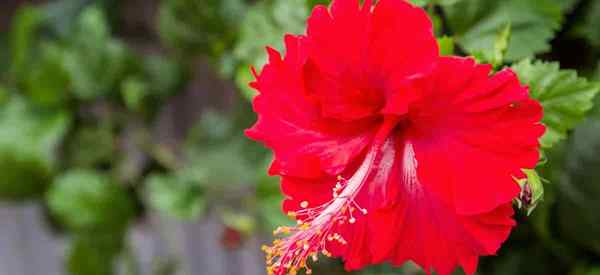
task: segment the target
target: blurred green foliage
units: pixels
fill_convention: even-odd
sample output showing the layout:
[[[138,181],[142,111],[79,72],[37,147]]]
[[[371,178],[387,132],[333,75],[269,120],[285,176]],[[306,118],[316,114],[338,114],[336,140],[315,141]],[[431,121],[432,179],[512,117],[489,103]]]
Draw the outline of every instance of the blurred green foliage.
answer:
[[[153,211],[184,220],[202,219],[209,211],[217,212],[222,223],[245,237],[264,234],[278,225],[292,222],[280,212],[282,196],[276,178],[265,175],[272,158],[265,149],[243,137],[242,132],[254,120],[249,101],[256,92],[247,86],[253,78],[248,68],[254,67],[259,71],[266,61],[265,45],[282,50],[285,33],[302,34],[311,8],[318,4],[328,4],[329,0],[164,0],[156,2],[156,18],[139,20],[150,26],[130,26],[128,19],[142,17],[142,13],[122,12],[128,1],[96,0],[56,0],[46,4],[22,5],[11,18],[10,30],[0,35],[0,198],[14,202],[35,200],[46,206],[61,231],[71,239],[66,268],[73,275],[109,275],[114,273],[116,261],[128,256],[127,229]],[[483,62],[492,63],[497,71],[510,66],[545,108],[544,122],[548,130],[542,140],[544,159],[536,170],[528,171],[530,178],[519,183],[531,186],[536,209],[528,216],[531,206],[517,216],[522,223],[497,257],[483,260],[480,275],[520,274],[597,275],[600,269],[600,191],[595,168],[600,161],[600,107],[592,105],[600,88],[596,80],[600,79],[600,0],[412,0],[415,4],[423,6],[432,18],[442,54],[472,56]],[[179,104],[199,89],[197,82],[214,82],[215,78],[240,92],[223,96],[228,105],[217,107],[211,91],[200,90],[199,115],[189,115]],[[420,274],[411,264],[398,269],[382,264],[353,274],[369,275]],[[315,274],[344,274],[338,261],[323,262],[315,270]],[[170,110],[176,116],[164,127]]]

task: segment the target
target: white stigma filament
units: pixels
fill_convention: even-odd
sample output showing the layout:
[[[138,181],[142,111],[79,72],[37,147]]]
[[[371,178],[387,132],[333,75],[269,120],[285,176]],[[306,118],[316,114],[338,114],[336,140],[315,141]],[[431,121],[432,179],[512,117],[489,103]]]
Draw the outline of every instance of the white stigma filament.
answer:
[[[339,175],[332,193],[332,199],[324,204],[310,208],[308,201],[303,201],[299,204],[302,209],[295,212],[290,212],[289,216],[298,218],[298,225],[294,227],[280,227],[274,231],[274,235],[286,234],[286,237],[274,241],[272,246],[262,246],[266,253],[267,271],[269,275],[297,274],[299,270],[305,268],[307,274],[312,274],[311,270],[307,263],[307,259],[317,260],[318,252],[330,257],[331,253],[326,250],[326,243],[334,241],[345,246],[347,242],[339,233],[334,232],[335,226],[347,223],[353,224],[358,220],[357,212],[364,216],[368,214],[367,209],[361,208],[355,199],[366,182],[376,157],[377,149],[372,149],[366,156],[363,162],[350,179],[346,180]]]

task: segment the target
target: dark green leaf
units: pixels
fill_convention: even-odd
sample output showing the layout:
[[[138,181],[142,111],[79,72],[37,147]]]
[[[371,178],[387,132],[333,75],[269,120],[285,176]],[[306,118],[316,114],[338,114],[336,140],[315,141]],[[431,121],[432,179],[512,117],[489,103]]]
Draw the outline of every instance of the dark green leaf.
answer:
[[[487,1],[473,0],[464,0],[452,5],[447,5],[445,9],[451,29],[456,35],[457,42],[461,45],[470,53],[482,52],[493,50],[497,35],[510,23],[512,27],[512,34],[505,58],[508,62],[517,60],[547,51],[550,47],[548,43],[554,36],[555,31],[559,28],[562,19],[561,12],[561,6],[552,0],[533,0],[529,1],[515,0],[491,0]]]
[[[0,111],[0,171],[4,171],[0,175],[0,197],[14,199],[25,198],[43,193],[50,181],[56,167],[56,156],[55,151],[62,140],[69,125],[69,120],[67,115],[61,113],[49,114],[37,112],[31,109],[22,98],[12,97],[4,105]]]
[[[577,72],[570,70],[560,70],[559,63],[550,63],[538,61],[525,60],[513,66],[522,83],[529,86],[532,97],[540,101],[544,108],[544,114],[543,123],[547,126],[546,133],[541,140],[542,146],[546,148],[551,147],[566,136],[567,132],[581,122],[586,112],[592,108],[593,104],[592,100],[600,88],[598,83],[588,81],[584,78],[578,77]]]
[[[88,235],[76,234],[75,238],[71,241],[71,246],[68,253],[67,266],[68,270],[71,275],[108,275],[115,274],[115,259],[122,248],[123,238],[124,237],[122,232],[116,233],[96,233]]]
[[[600,121],[587,121],[576,129],[569,147],[566,161],[567,165],[567,174],[559,184],[559,221],[562,235],[583,247],[600,255],[600,239],[596,236],[600,236],[600,199],[600,185],[596,180],[600,175],[597,168],[600,163],[598,156],[600,152]]]
[[[229,48],[235,37],[240,18],[242,18],[245,10],[245,2],[242,0],[209,0],[201,2],[194,0],[168,0],[163,1],[159,9],[158,26],[159,33],[163,41],[173,49],[205,54],[212,55],[218,55],[222,53],[224,49]]]
[[[26,74],[26,78],[24,82],[24,92],[30,100],[39,106],[46,107],[61,107],[65,105],[67,100],[68,94],[69,77],[62,63],[64,52],[57,44],[46,43],[41,45],[41,51],[39,60],[35,64]]]
[[[40,27],[44,20],[44,15],[40,9],[27,5],[25,5],[19,9],[13,20],[13,24],[10,37],[11,49],[12,73],[15,78],[19,78],[25,71],[29,63],[32,59],[32,52],[38,28]]]
[[[584,35],[592,44],[596,46],[600,46],[600,1],[591,1],[590,6],[586,11],[587,15],[583,26],[582,31]]]

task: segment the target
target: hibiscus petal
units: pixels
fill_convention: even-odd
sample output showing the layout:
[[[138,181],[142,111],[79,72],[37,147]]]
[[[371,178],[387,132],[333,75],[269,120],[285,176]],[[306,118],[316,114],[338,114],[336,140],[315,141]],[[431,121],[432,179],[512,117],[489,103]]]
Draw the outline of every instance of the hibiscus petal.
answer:
[[[387,0],[381,0],[375,7],[372,21],[368,61],[371,70],[378,70],[384,76],[392,82],[425,74],[432,69],[439,52],[431,21],[421,8],[411,5],[407,1]]]
[[[462,266],[468,275],[475,272],[479,256],[493,255],[508,236],[515,223],[512,218],[513,211],[510,203],[503,204],[487,213],[474,215],[464,215],[457,212],[452,200],[440,190],[432,190],[426,181],[443,179],[443,175],[435,175],[422,179],[417,175],[422,163],[430,159],[417,159],[413,142],[409,139],[399,136],[392,143],[389,139],[387,144],[395,146],[396,150],[384,147],[381,153],[385,155],[391,152],[394,156],[393,165],[385,169],[391,176],[383,178],[373,177],[369,185],[382,184],[388,188],[396,188],[400,190],[394,192],[395,204],[383,208],[365,188],[356,200],[368,209],[368,214],[357,219],[357,223],[344,225],[337,229],[351,244],[347,246],[329,246],[330,251],[344,258],[346,269],[353,270],[361,268],[368,264],[389,261],[396,265],[402,265],[407,261],[412,261],[424,268],[430,274],[434,271],[441,275],[450,275],[457,266]],[[452,192],[452,185],[447,185],[445,192]],[[386,181],[372,181],[377,179]]]
[[[258,114],[258,121],[252,128],[246,131],[247,136],[264,143],[275,151],[275,165],[271,171],[278,174],[308,178],[315,178],[320,176],[323,172],[336,175],[342,172],[347,164],[362,151],[369,142],[373,134],[370,128],[373,121],[361,121],[349,123],[334,122],[328,121],[321,117],[319,107],[305,92],[302,77],[302,68],[306,60],[306,47],[302,37],[286,36],[287,55],[283,60],[275,50],[269,50],[269,64],[266,65],[254,84],[260,92],[253,102],[254,109]]]
[[[418,108],[411,116],[411,126],[408,130],[414,141],[415,151],[420,164],[419,176],[428,187],[436,192],[445,196],[444,200],[453,200],[459,214],[485,213],[513,200],[520,190],[513,177],[523,177],[521,169],[535,167],[539,158],[538,150],[539,146],[538,139],[544,132],[544,127],[539,123],[542,114],[541,105],[529,98],[526,88],[520,85],[515,74],[509,71],[502,71],[493,76],[487,76],[488,66],[478,65],[468,59],[456,58],[442,58],[436,72],[416,84],[418,90],[423,93]],[[460,89],[456,83],[463,83]],[[440,175],[427,180],[432,175]]]
[[[476,257],[494,254],[502,242],[505,241],[514,224],[511,217],[513,213],[510,202],[488,213],[479,215],[462,215],[456,212],[455,208],[451,201],[446,200],[439,190],[433,191],[427,181],[432,179],[432,177],[427,178],[417,177],[417,172],[427,160],[419,159],[414,150],[412,140],[406,140],[404,146],[404,166],[412,169],[405,169],[402,184],[403,190],[398,208],[405,213],[402,227],[398,230],[395,253],[392,260],[396,264],[401,264],[410,259],[429,272],[434,270],[441,275],[450,275],[457,265],[462,265],[468,274],[473,274]],[[410,157],[414,157],[413,164],[406,164]]]

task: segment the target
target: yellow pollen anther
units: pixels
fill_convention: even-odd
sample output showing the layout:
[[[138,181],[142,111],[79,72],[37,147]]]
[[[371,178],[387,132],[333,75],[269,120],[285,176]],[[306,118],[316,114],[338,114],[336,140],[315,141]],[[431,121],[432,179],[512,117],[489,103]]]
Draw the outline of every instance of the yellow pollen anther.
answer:
[[[307,208],[309,204],[308,201],[302,201],[300,204],[301,207],[303,208]]]
[[[352,216],[349,220],[350,225],[351,224],[354,224],[356,221],[357,220],[353,217]]]

